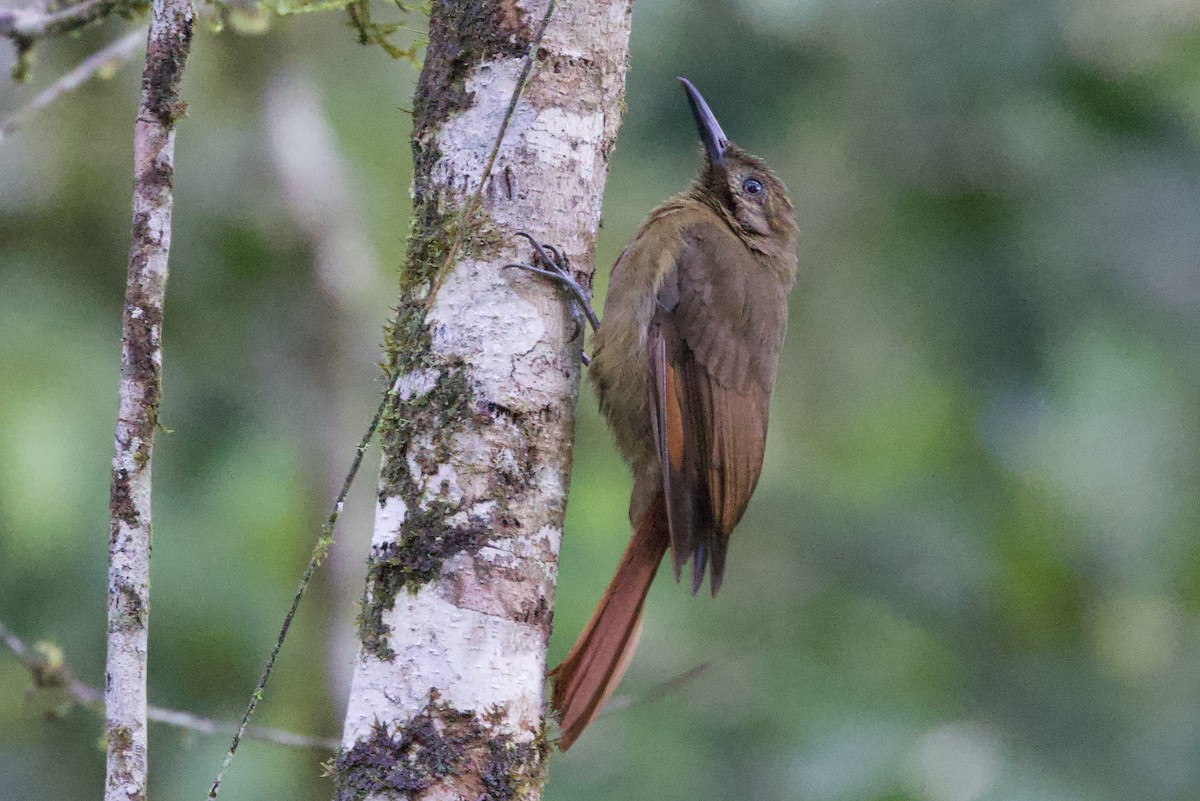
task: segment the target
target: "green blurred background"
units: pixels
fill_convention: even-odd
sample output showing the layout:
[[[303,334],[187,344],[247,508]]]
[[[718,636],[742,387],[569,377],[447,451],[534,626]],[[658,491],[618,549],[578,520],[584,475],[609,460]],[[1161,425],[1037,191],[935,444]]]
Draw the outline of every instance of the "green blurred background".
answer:
[[[728,577],[717,601],[661,579],[651,594],[643,643],[619,693],[626,707],[604,714],[569,754],[553,757],[547,799],[982,801],[1200,798],[1200,314],[1200,7],[1171,0],[878,0],[640,0],[635,9],[627,112],[609,178],[598,258],[598,296],[614,256],[648,210],[687,184],[699,162],[678,73],[700,86],[732,138],[771,162],[791,187],[801,225],[800,268],[762,482],[732,545]],[[150,701],[228,720],[240,714],[283,615],[318,526],[381,389],[375,364],[407,232],[412,67],[357,45],[337,13],[276,20],[264,36],[198,33],[183,90],[191,111],[179,128],[175,227],[166,324],[166,391],[157,450]],[[0,146],[0,621],[27,639],[57,643],[81,679],[99,686],[103,670],[108,486],[131,185],[131,131],[139,69],[133,65],[60,101]],[[301,612],[261,711],[259,722],[317,734],[339,732],[375,480],[364,473],[334,554]],[[589,614],[626,540],[628,479],[587,391],[583,395],[551,658],[560,659]],[[18,662],[0,653],[0,797],[83,800],[101,791],[100,719],[82,709],[47,723]],[[329,798],[318,754],[249,742],[231,770],[222,798]],[[201,799],[228,741],[152,725],[152,799]],[[121,28],[114,24],[41,49],[33,87],[0,87],[0,119]]]

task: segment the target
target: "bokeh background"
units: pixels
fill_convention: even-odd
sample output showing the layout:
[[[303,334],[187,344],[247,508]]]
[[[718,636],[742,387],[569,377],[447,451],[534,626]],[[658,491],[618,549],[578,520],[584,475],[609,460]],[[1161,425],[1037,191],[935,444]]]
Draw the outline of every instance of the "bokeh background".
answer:
[[[685,185],[698,165],[696,138],[675,74],[695,80],[735,140],[769,160],[792,188],[801,226],[800,268],[762,482],[732,545],[728,578],[717,601],[661,579],[652,592],[643,642],[613,709],[567,754],[553,757],[547,799],[767,799],[819,801],[1179,800],[1200,798],[1200,178],[1200,6],[1179,0],[640,0],[635,9],[627,109],[605,199],[598,295],[613,258],[646,212]],[[381,389],[375,364],[407,232],[412,66],[357,44],[337,13],[278,19],[261,35],[198,33],[184,86],[190,116],[179,126],[175,230],[166,324],[166,389],[157,454],[150,701],[228,720],[241,714],[331,497]],[[103,673],[108,475],[116,397],[120,307],[129,234],[131,131],[139,69],[131,65],[57,103],[0,144],[0,621],[27,640],[56,643],[80,678],[98,686]],[[260,722],[320,735],[338,733],[371,511],[373,452],[331,559],[302,610],[260,713]],[[583,394],[551,659],[561,657],[588,616],[626,540],[628,479],[587,391]],[[21,666],[5,652],[0,655],[0,796],[27,799],[95,798],[102,783],[101,720],[85,709],[48,722]],[[227,799],[328,799],[320,754],[247,742],[223,790]],[[152,799],[201,799],[228,740],[152,726]],[[41,49],[32,87],[0,86],[0,119],[123,28],[114,23]],[[419,42],[420,14],[408,15],[398,43]]]

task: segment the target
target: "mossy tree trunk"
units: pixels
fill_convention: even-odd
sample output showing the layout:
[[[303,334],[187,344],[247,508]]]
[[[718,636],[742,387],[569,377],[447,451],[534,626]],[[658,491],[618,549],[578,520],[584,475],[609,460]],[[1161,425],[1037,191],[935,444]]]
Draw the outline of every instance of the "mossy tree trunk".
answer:
[[[396,326],[387,343],[395,395],[382,428],[384,455],[366,591],[359,629],[361,644],[335,777],[338,798],[539,798],[547,753],[543,698],[546,652],[569,475],[581,342],[564,296],[541,279],[502,265],[531,258],[517,230],[563,249],[586,287],[590,282],[607,162],[620,123],[632,0],[559,0],[540,41],[536,40],[550,0],[435,0],[431,13],[430,41],[414,104],[414,211],[407,260],[402,273]],[[488,178],[483,181],[489,156],[530,52],[536,58]],[[472,197],[483,180],[481,202],[472,212]]]

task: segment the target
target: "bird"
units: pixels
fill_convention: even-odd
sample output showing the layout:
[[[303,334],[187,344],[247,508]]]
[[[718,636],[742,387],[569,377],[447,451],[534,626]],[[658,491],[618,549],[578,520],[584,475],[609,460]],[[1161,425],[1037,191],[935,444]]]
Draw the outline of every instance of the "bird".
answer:
[[[704,165],[690,187],[653,210],[621,253],[612,270],[601,322],[561,251],[522,233],[534,246],[534,264],[509,265],[539,273],[566,288],[594,328],[589,376],[614,438],[634,477],[629,512],[633,535],[591,619],[562,663],[547,674],[553,685],[550,704],[560,723],[559,747],[565,752],[594,718],[624,675],[640,635],[644,601],[659,566],[669,549],[677,583],[690,560],[692,594],[699,591],[707,573],[714,598],[725,576],[728,542],[754,491],[763,463],[769,404],[787,324],[787,302],[797,271],[795,212],[785,185],[764,162],[729,141],[701,93],[686,78],[680,78],[702,143]]]

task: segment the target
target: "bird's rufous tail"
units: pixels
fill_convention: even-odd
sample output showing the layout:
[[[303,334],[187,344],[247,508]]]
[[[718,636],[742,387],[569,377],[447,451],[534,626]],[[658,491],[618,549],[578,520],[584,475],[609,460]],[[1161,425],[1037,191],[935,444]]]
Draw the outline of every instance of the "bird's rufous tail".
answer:
[[[613,578],[597,606],[590,621],[564,661],[549,674],[553,682],[551,706],[557,711],[561,727],[560,748],[565,751],[594,718],[618,684],[635,649],[640,631],[643,605],[649,588],[670,541],[664,495],[660,492],[639,521]]]

